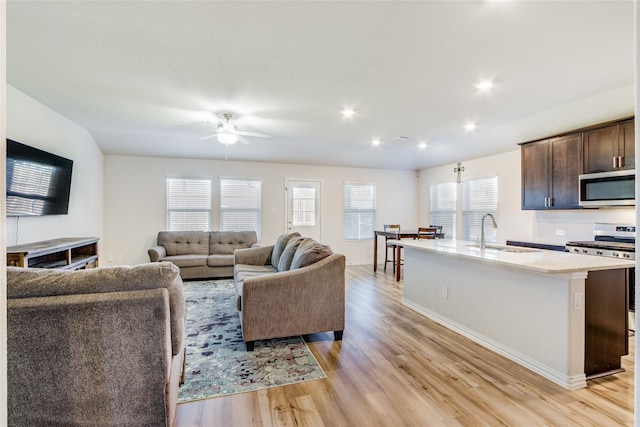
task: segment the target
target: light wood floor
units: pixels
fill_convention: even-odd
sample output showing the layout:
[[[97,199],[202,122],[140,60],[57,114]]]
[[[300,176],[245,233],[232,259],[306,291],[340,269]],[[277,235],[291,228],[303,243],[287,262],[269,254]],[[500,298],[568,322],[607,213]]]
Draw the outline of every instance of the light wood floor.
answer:
[[[401,305],[402,283],[395,282],[390,271],[373,273],[371,266],[348,266],[347,271],[347,297],[346,326],[343,342],[334,342],[332,334],[319,334],[308,337],[309,346],[327,375],[326,379],[178,405],[176,426],[394,426],[633,426],[633,349],[622,361],[627,372],[591,381],[585,389],[569,391],[429,320]]]

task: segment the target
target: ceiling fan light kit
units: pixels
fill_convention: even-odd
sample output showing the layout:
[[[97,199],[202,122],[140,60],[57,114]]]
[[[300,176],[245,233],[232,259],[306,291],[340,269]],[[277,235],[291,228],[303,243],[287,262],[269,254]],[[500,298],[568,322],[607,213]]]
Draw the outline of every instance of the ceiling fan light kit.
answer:
[[[227,118],[227,123],[220,123],[218,126],[217,137],[220,142],[227,145],[235,144],[238,140],[239,133],[235,125],[229,123]]]

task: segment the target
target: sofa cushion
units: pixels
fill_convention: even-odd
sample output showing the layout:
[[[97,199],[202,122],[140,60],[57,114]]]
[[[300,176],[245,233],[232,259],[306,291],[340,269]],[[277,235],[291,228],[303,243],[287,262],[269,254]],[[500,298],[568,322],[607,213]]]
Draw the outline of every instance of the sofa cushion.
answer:
[[[206,259],[206,264],[211,267],[221,267],[232,266],[234,262],[233,254],[215,254],[213,255],[209,255]]]
[[[276,273],[277,271],[272,265],[265,265],[261,266],[255,265],[238,264],[236,267],[236,272],[234,277],[235,283],[235,289],[237,298],[236,305],[238,311],[242,311],[242,298],[244,282],[247,278]]]
[[[294,237],[301,237],[300,233],[296,232],[282,235],[276,240],[271,256],[271,262],[273,267],[277,269],[280,258],[286,246],[290,239]]]
[[[7,267],[7,298],[24,298],[62,295],[85,294],[166,288],[169,294],[172,345],[173,355],[177,355],[183,349],[184,323],[185,310],[184,305],[183,284],[179,274],[179,268],[168,262],[161,262],[129,266],[104,267],[82,270],[71,271],[67,270]]]
[[[241,249],[248,248],[257,243],[257,235],[255,231],[212,231],[210,234],[208,254],[233,254],[236,249]]]
[[[177,266],[181,268],[193,267],[204,266],[207,264],[207,255],[198,255],[193,254],[189,255],[182,255],[168,256],[162,259],[163,261],[167,261],[171,262]]]
[[[164,247],[168,256],[198,254],[205,255],[209,255],[209,232],[201,231],[162,231],[158,233],[157,243]]]
[[[236,273],[240,274],[245,273],[251,273],[253,272],[261,274],[276,273],[277,269],[270,265],[258,265],[240,264],[236,264],[235,267]]]
[[[280,272],[289,270],[292,261],[295,253],[298,247],[305,239],[301,237],[295,237],[295,236],[289,240],[285,248],[280,257],[278,264],[277,270]]]
[[[295,253],[290,266],[291,270],[304,267],[312,264],[325,258],[333,253],[330,247],[311,239],[305,239],[298,247]]]

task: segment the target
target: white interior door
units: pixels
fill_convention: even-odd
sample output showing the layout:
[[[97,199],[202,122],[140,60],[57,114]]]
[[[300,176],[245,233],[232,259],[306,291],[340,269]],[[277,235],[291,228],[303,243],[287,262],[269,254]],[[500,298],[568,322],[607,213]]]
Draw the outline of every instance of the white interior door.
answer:
[[[286,186],[287,212],[287,232],[298,232],[305,237],[310,237],[321,242],[321,211],[320,207],[321,195],[321,181],[287,180]]]

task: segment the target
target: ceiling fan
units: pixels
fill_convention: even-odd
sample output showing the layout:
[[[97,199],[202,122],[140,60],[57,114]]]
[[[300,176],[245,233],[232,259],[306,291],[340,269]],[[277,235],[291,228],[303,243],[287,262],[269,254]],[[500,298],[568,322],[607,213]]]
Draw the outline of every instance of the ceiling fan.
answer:
[[[270,135],[263,133],[243,131],[238,129],[236,125],[230,122],[233,117],[232,113],[222,113],[221,116],[226,120],[222,122],[218,122],[217,128],[213,134],[199,138],[202,139],[209,139],[217,136],[218,141],[226,145],[234,144],[239,141],[245,144],[250,144],[250,141],[243,137],[245,136],[266,138],[270,138]]]

